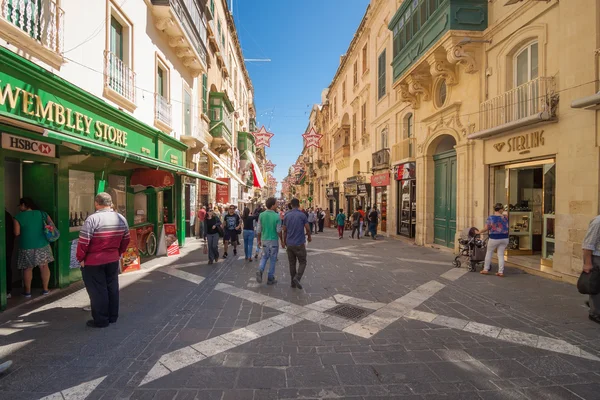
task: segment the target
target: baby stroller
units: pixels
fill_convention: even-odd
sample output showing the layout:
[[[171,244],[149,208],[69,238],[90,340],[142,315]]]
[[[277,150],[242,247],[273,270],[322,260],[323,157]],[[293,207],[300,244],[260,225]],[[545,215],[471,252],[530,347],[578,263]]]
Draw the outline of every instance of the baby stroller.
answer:
[[[459,253],[455,258],[453,262],[453,267],[458,268],[462,267],[462,262],[467,263],[469,272],[476,272],[478,264],[484,263],[487,250],[487,240],[482,240],[479,234],[476,233],[477,229],[473,227],[472,228],[468,228],[462,231],[459,240]]]

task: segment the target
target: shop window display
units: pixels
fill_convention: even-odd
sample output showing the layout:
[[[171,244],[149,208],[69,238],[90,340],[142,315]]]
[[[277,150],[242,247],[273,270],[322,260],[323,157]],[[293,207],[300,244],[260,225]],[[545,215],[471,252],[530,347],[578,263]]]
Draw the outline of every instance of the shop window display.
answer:
[[[122,215],[126,217],[126,197],[127,199],[126,190],[126,177],[117,175],[108,175],[108,185],[105,191],[110,194],[113,202],[113,207],[115,211]]]
[[[148,202],[146,193],[137,193],[134,197],[134,208],[135,212],[134,219],[134,224],[136,225],[146,223],[148,218],[147,213],[147,204]]]
[[[71,232],[80,230],[87,216],[95,212],[94,202],[95,192],[95,180],[94,173],[74,170],[70,170],[69,173],[69,224]]]

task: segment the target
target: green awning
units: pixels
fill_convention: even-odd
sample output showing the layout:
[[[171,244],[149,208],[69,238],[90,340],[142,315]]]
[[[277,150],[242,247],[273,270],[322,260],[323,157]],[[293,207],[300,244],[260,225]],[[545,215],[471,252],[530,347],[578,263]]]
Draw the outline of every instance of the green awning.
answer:
[[[54,139],[73,144],[93,150],[101,151],[112,155],[125,158],[128,157],[129,153],[123,150],[115,149],[105,145],[93,142],[88,141],[80,138],[57,132],[49,130],[44,130],[43,136]]]
[[[148,166],[154,168],[158,168],[194,178],[203,180],[221,185],[227,185],[227,183],[214,179],[178,165],[170,164],[163,161],[135,154],[130,153],[124,150],[117,149],[101,144],[89,141],[73,136],[49,130],[45,130],[43,136],[77,145],[86,148],[106,153]]]

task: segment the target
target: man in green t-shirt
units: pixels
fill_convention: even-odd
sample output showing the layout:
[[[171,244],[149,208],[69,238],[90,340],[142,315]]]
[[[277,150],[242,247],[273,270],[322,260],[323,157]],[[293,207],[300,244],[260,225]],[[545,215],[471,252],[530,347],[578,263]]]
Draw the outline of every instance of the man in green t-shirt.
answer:
[[[343,212],[343,209],[340,209],[338,214],[336,217],[336,224],[338,229],[339,239],[343,239],[344,228],[345,224],[346,216]]]
[[[276,200],[273,196],[266,200],[266,208],[268,209],[260,214],[257,229],[257,238],[258,246],[263,248],[263,252],[258,271],[256,273],[256,279],[258,283],[262,283],[262,278],[266,265],[267,261],[270,261],[270,267],[268,273],[268,279],[267,284],[272,285],[278,282],[274,276],[276,263],[279,250],[278,241],[282,241],[282,247],[284,248],[281,232],[282,228],[280,215],[275,211],[276,207]]]

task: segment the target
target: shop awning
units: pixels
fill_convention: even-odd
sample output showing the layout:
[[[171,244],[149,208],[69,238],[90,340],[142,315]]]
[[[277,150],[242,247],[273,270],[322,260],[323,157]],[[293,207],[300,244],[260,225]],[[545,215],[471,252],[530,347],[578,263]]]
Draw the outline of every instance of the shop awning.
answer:
[[[69,143],[89,149],[99,151],[144,165],[159,169],[171,171],[181,175],[185,175],[194,178],[203,180],[221,185],[226,185],[226,183],[198,173],[192,170],[179,166],[171,164],[155,159],[127,152],[128,151],[113,148],[99,143],[92,142],[73,136],[49,130],[45,130],[43,136]]]
[[[136,169],[133,173],[130,180],[130,185],[132,186],[141,185],[139,186],[159,188],[170,187],[175,184],[175,179],[172,173],[167,171],[162,170],[148,169]]]
[[[253,186],[255,187],[262,188],[265,186],[265,182],[264,177],[263,177],[259,167],[252,153],[248,151],[246,151],[246,155],[250,161],[252,166],[253,172]]]
[[[230,177],[234,179],[246,187],[246,183],[230,168],[220,159],[217,155],[207,148],[203,148],[203,152],[209,156],[222,168],[230,175]]]

